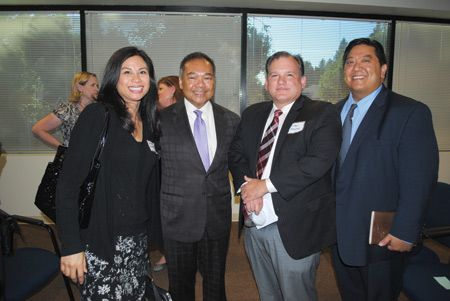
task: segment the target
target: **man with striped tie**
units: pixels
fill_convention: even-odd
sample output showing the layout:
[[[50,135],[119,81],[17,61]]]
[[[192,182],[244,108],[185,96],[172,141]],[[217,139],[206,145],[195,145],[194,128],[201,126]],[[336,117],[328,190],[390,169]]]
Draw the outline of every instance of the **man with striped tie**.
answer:
[[[241,210],[239,235],[245,221],[244,243],[256,280],[261,300],[317,300],[318,296],[315,287],[316,271],[319,264],[321,250],[335,243],[335,199],[331,183],[331,170],[339,152],[341,141],[341,126],[338,112],[330,103],[312,100],[302,94],[306,81],[302,59],[287,52],[277,52],[267,60],[265,87],[273,101],[259,103],[251,106],[244,111],[235,137],[231,145],[229,155],[229,165],[233,178],[235,189],[241,196]]]

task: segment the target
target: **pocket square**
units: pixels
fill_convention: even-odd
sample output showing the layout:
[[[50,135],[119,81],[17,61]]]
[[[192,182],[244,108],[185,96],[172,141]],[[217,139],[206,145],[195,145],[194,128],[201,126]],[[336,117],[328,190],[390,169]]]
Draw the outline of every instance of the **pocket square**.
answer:
[[[293,123],[289,129],[288,134],[294,134],[299,132],[303,130],[304,129],[305,121],[299,121],[301,122],[297,122]]]

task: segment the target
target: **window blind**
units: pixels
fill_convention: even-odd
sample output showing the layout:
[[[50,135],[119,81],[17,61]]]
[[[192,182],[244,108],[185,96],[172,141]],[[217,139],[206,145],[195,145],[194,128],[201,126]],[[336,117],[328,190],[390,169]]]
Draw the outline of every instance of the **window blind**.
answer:
[[[152,60],[155,68],[155,74],[156,80],[165,76],[179,74],[179,65],[182,59],[191,52],[200,51],[205,53],[214,60],[216,67],[216,88],[214,100],[218,103],[239,114],[240,102],[240,89],[241,15],[225,14],[146,13],[142,12],[119,13],[113,12],[86,12],[87,38],[88,68],[99,74],[102,73],[109,57],[119,48],[132,45],[145,50]]]
[[[36,138],[31,132],[31,127],[38,121],[52,112],[60,102],[66,102],[70,94],[70,87],[73,76],[81,70],[80,31],[80,18],[78,12],[27,12],[13,13],[0,13],[0,35],[2,39],[0,45],[0,118],[1,122],[0,131],[0,137],[5,153],[14,153],[53,152],[54,150]],[[57,137],[60,131],[55,131]]]
[[[399,93],[420,101],[425,103],[430,107],[433,117],[434,128],[436,133],[440,150],[450,150],[450,120],[449,116],[450,108],[450,84],[448,74],[450,67],[450,25],[408,22],[397,22],[396,31],[394,63],[393,90]]]

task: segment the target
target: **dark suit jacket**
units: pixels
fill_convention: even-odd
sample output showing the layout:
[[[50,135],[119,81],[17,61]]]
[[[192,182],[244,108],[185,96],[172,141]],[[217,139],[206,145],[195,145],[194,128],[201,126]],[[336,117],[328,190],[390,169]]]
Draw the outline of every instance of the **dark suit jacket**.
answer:
[[[281,238],[288,254],[295,259],[303,258],[331,245],[335,242],[335,199],[331,183],[331,168],[338,154],[341,142],[341,126],[338,111],[329,103],[311,100],[304,96],[300,96],[294,103],[285,120],[279,134],[270,175],[270,179],[278,192],[271,193],[275,211],[278,216],[278,226]],[[230,149],[229,162],[236,192],[244,182],[244,174],[255,179],[258,151],[266,122],[272,108],[273,102],[263,102],[251,106],[244,111],[242,119]],[[293,123],[305,121],[303,130],[296,133],[287,134]],[[243,218],[241,213],[239,232],[243,224]]]
[[[389,211],[396,211],[393,225],[390,233],[400,239],[413,243],[419,242],[424,219],[429,201],[437,179],[438,165],[438,150],[430,111],[426,105],[388,90],[384,86],[367,112],[353,139],[345,159],[336,178],[336,210],[338,249],[344,263],[355,266],[362,266],[374,261],[384,260],[406,255],[398,252],[393,252],[378,246],[368,246],[369,227],[372,210]],[[347,98],[336,104],[340,112]]]
[[[207,229],[208,238],[215,239],[222,238],[229,234],[231,226],[231,193],[228,166],[228,150],[239,121],[239,116],[223,107],[212,102],[217,138],[217,148],[212,163],[207,173],[204,169],[189,123],[184,101],[180,101],[160,111],[162,122],[161,148],[160,153],[162,161],[161,198],[160,205],[163,236],[178,241],[190,243],[199,241]]]

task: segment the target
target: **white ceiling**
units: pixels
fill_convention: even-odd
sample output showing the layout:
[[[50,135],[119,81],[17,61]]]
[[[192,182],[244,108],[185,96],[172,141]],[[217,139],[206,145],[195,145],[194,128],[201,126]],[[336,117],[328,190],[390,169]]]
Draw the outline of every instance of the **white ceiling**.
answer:
[[[197,0],[193,1],[189,0],[0,0],[0,5],[100,5],[109,6],[116,5],[139,6],[185,6],[224,7],[273,9],[288,10],[298,10],[355,13],[418,17],[450,19],[450,0],[342,0],[311,0],[307,1],[299,0]]]

